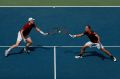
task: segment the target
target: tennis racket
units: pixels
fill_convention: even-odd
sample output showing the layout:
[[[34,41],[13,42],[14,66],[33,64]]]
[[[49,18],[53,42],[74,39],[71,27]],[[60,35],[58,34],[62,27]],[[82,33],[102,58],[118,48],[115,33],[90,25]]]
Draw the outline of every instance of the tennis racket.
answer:
[[[66,27],[61,26],[60,28],[59,26],[58,33],[63,34],[69,35],[68,34],[70,33],[68,28]]]
[[[55,27],[53,28],[48,31],[48,35],[54,35],[58,33],[58,29],[59,28]]]

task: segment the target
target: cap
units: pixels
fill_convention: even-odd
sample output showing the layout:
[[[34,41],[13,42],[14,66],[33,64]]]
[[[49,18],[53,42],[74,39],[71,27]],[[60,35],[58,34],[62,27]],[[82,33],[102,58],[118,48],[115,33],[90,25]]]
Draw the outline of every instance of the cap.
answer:
[[[27,19],[29,20],[27,21],[35,20],[35,19],[31,17]]]

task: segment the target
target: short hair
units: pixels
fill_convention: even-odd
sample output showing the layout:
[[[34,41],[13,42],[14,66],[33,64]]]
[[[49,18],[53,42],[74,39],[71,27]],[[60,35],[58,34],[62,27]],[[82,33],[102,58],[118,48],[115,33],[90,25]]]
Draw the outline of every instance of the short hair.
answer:
[[[91,26],[89,25],[85,25],[90,29],[91,29]]]

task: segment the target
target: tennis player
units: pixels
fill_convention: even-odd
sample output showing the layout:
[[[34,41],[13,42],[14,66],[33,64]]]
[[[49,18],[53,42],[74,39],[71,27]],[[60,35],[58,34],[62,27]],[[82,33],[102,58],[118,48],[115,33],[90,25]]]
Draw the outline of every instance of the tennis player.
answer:
[[[90,25],[87,25],[85,28],[85,32],[80,34],[73,35],[69,34],[72,38],[79,37],[86,35],[90,40],[91,41],[89,41],[82,47],[79,55],[74,57],[77,58],[82,58],[83,53],[84,53],[86,48],[91,47],[94,45],[99,49],[109,56],[113,61],[117,61],[117,60],[109,51],[105,49],[103,45],[101,44],[99,35],[93,31],[92,30]]]
[[[29,53],[31,51],[28,49],[29,47],[32,43],[32,41],[30,37],[29,38],[29,34],[33,27],[34,28],[35,28],[37,32],[41,33],[43,35],[48,35],[48,33],[45,33],[36,26],[34,20],[36,20],[30,17],[29,19],[28,17],[28,21],[18,33],[18,35],[16,43],[9,48],[5,51],[5,56],[8,56],[10,51],[14,48],[18,47],[22,40],[26,43],[26,47],[24,49],[25,52]]]

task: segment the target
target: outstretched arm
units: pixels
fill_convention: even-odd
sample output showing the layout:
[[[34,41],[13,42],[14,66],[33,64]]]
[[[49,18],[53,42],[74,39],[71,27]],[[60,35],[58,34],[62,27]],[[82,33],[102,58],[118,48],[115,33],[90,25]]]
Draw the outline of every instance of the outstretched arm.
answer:
[[[36,31],[42,34],[43,35],[48,35],[48,33],[45,33],[37,27],[35,27]]]
[[[69,36],[73,38],[80,37],[84,35],[84,33],[79,34],[73,35],[69,34]]]
[[[80,33],[82,34],[77,34],[76,37],[80,37],[84,35],[84,33]]]

